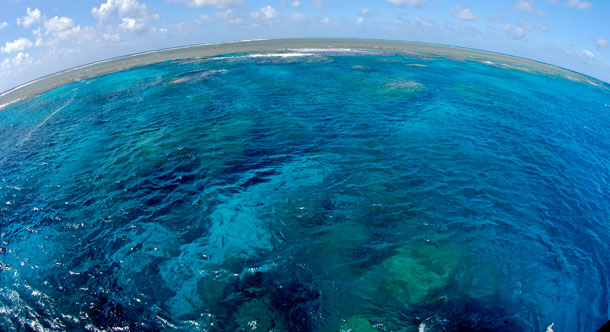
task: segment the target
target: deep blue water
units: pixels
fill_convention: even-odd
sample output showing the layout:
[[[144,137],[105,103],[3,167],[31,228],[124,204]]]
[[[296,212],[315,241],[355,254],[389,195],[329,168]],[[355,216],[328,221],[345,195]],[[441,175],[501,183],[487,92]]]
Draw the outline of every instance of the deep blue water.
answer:
[[[610,244],[610,90],[556,76],[503,68],[470,61],[390,55],[340,55],[293,57],[230,57],[159,63],[76,82],[23,101],[0,111],[0,330],[50,330],[331,331],[542,331],[553,322],[555,331],[594,331],[610,318]]]

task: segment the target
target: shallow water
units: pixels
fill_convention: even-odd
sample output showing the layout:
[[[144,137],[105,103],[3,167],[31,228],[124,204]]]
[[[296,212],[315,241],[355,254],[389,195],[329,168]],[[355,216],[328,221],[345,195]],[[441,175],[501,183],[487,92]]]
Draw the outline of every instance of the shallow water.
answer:
[[[0,268],[0,324],[3,330],[156,330],[175,329],[197,331],[419,331],[542,331],[553,322],[556,331],[593,331],[610,318],[608,267],[610,226],[610,90],[556,76],[505,68],[479,62],[386,54],[316,54],[304,56],[233,56],[158,63],[76,82],[11,105],[0,112]]]

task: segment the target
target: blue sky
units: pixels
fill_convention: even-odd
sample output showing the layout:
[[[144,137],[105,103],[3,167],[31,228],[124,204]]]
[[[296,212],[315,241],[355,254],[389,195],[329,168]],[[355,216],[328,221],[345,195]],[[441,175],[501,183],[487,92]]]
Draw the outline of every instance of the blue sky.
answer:
[[[264,38],[313,37],[344,37],[389,39],[437,43],[475,48],[515,55],[557,65],[610,82],[610,0],[485,0],[457,1],[435,0],[374,0],[370,1],[324,0],[56,0],[0,0],[0,91],[55,72],[106,58],[150,50],[194,44]]]

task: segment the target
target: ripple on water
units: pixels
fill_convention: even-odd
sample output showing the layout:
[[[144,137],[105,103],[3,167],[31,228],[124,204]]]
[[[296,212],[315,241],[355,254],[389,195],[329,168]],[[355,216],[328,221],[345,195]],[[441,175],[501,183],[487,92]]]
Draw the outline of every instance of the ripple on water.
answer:
[[[444,58],[431,55],[391,55],[309,49],[288,53],[242,54],[159,63],[88,79],[4,107],[0,113],[0,306],[2,330],[64,330],[357,331],[442,331],[446,330],[543,331],[551,322],[557,331],[589,331],[600,327],[609,316],[607,274],[602,262],[608,261],[608,180],[610,120],[602,114],[608,99],[608,90],[555,76],[514,69],[484,59]]]

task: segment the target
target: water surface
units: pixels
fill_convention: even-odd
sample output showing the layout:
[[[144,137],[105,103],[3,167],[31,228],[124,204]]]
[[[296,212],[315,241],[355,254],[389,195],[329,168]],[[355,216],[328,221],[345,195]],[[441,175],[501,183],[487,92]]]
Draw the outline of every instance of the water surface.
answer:
[[[477,58],[358,50],[299,49],[254,56],[243,53],[161,62],[82,80],[22,100],[0,111],[0,324],[3,330],[40,330],[343,331],[543,331],[552,322],[556,331],[594,331],[610,318],[608,281],[610,193],[610,91],[608,87],[531,68]]]

